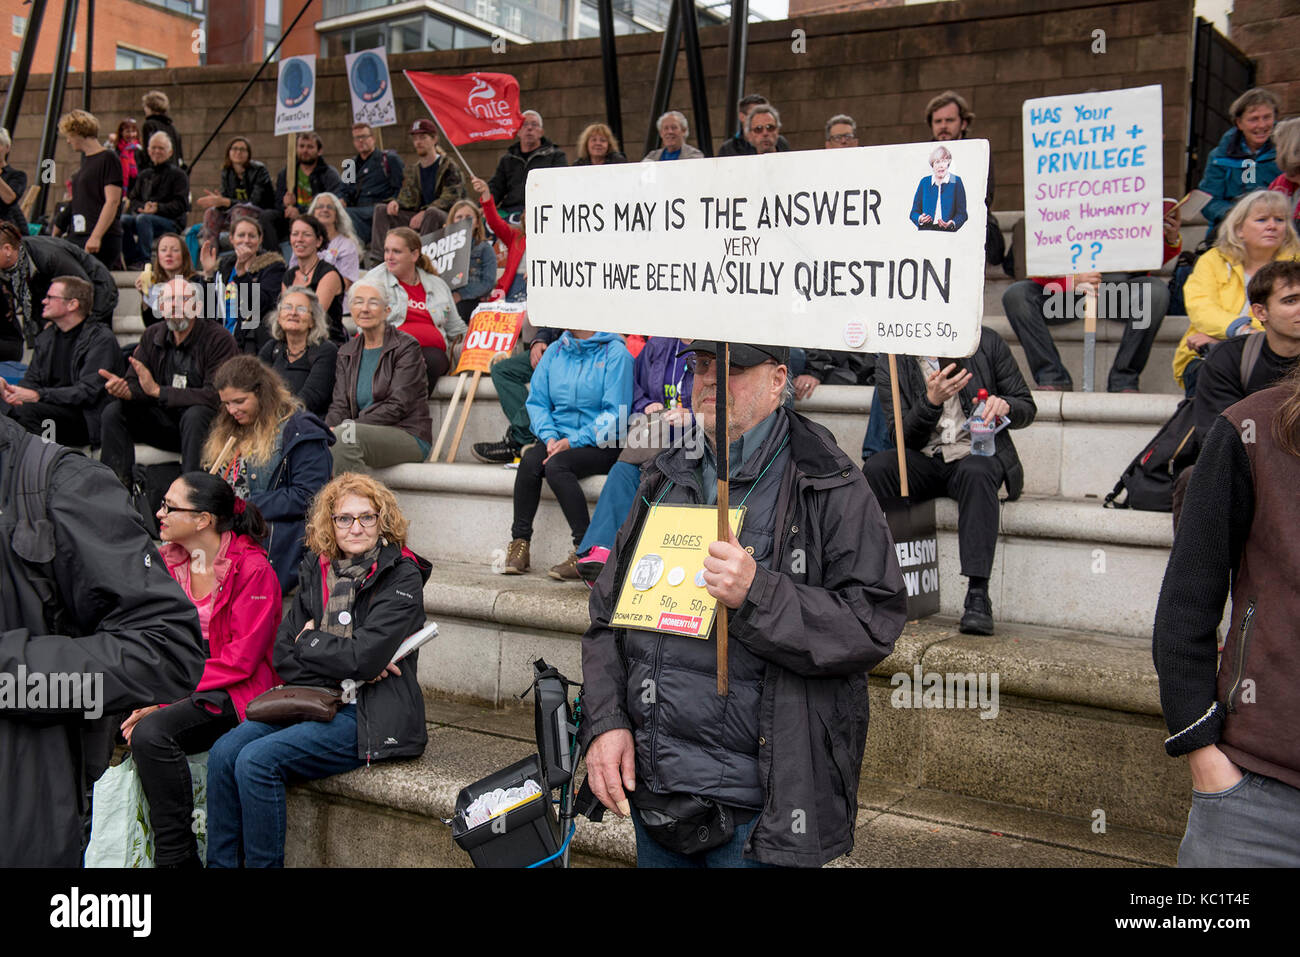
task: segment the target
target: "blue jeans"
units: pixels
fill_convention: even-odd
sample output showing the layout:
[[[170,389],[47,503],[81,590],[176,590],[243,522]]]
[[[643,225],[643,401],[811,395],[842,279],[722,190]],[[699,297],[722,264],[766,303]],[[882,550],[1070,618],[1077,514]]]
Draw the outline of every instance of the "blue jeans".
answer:
[[[122,224],[124,232],[124,256],[128,267],[136,262],[148,261],[151,257],[155,235],[176,231],[175,221],[159,215],[143,213],[122,216]]]
[[[763,868],[775,866],[742,857],[743,849],[748,836],[758,819],[757,813],[749,822],[736,826],[733,839],[728,844],[703,852],[691,855],[685,855],[668,850],[654,840],[646,831],[639,817],[639,813],[634,808],[631,815],[636,835],[638,868]]]
[[[869,415],[869,419],[862,452],[864,462],[874,454],[894,447],[890,435],[890,424],[884,413],[880,398],[881,392],[878,386],[874,392]]]
[[[374,205],[362,207],[347,207],[346,211],[352,221],[358,237],[362,239],[363,253],[365,244],[370,239],[373,229]]]
[[[1300,867],[1300,791],[1276,779],[1246,771],[1241,781],[1225,791],[1210,794],[1194,791],[1185,835],[1179,849],[1178,867]]]
[[[245,867],[283,867],[286,826],[286,782],[319,779],[352,770],[365,762],[357,757],[357,728],[356,703],[345,705],[330,723],[306,721],[286,726],[246,721],[220,738],[210,749],[208,768],[208,867],[235,868],[242,862]]]
[[[612,549],[619,529],[627,517],[635,501],[635,495],[640,482],[640,467],[627,462],[617,462],[610,470],[594,511],[586,534],[577,549],[577,554],[581,556],[594,547],[599,546]]]

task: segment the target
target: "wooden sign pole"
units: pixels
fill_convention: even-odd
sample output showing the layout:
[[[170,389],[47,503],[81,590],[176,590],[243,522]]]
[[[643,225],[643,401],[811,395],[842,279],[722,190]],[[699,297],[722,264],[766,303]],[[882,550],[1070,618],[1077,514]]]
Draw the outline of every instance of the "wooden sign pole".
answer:
[[[896,355],[890,353],[888,357],[891,384],[892,408],[896,450],[897,451],[901,498],[909,498],[908,474],[903,436],[900,390]]]
[[[1095,392],[1095,361],[1097,318],[1097,289],[1095,285],[1085,293],[1084,319],[1085,323],[1083,359],[1083,392]]]
[[[479,382],[482,376],[482,370],[475,370],[472,378],[462,411],[461,416],[447,459],[448,464],[454,463],[459,446],[465,430],[472,405]]]
[[[442,449],[453,418],[456,412],[463,389],[469,377],[468,372],[460,374],[457,378],[457,383],[449,405],[444,414],[444,418],[435,444],[427,461],[431,462],[437,462],[441,456]]]
[[[297,174],[296,141],[298,133],[291,133],[286,136],[286,193],[293,195],[296,205],[297,191]],[[284,196],[282,195],[276,198],[280,208],[284,212]]]
[[[227,440],[218,456],[209,469],[209,473],[214,475],[219,473],[225,466],[227,460],[231,454],[236,441],[236,436],[231,435]]]
[[[721,342],[715,355],[716,383],[715,415],[717,439],[716,443],[717,479],[718,541],[730,542],[731,532],[729,522],[729,447],[727,394],[729,363],[729,343]],[[717,654],[717,694],[724,697],[728,695],[728,607],[719,600],[716,618]]]

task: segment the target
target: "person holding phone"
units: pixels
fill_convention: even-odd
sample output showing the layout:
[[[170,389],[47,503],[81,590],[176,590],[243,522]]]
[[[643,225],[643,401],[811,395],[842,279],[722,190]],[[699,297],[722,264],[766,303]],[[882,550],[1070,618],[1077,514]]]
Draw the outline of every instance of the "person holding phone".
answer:
[[[390,489],[366,475],[345,472],[323,487],[313,502],[306,534],[308,552],[299,569],[297,595],[280,625],[273,651],[274,667],[286,684],[340,689],[344,702],[331,721],[280,725],[248,720],[219,739],[210,750],[208,768],[208,867],[282,867],[284,863],[286,782],[332,776],[378,760],[421,755],[427,742],[423,696],[417,679],[418,652],[409,653],[400,666],[391,662],[403,640],[424,626],[423,588],[432,566],[405,546],[408,526]]]
[[[1020,497],[1024,482],[1023,468],[1008,431],[1029,426],[1036,416],[1036,405],[1011,352],[998,334],[985,327],[975,354],[962,360],[899,356],[897,360],[902,426],[911,501],[917,503],[944,496],[957,500],[961,573],[969,579],[960,632],[991,636],[995,630],[988,587],[997,539],[999,516],[998,488],[1005,485],[1009,501]],[[896,498],[901,489],[896,448],[873,454],[863,465],[863,472],[877,499]],[[994,455],[971,455],[971,436],[966,426],[981,388],[988,391],[982,418],[992,426],[1004,415],[1010,418],[1009,428],[996,433]],[[895,429],[888,355],[879,355],[874,380],[892,436]]]

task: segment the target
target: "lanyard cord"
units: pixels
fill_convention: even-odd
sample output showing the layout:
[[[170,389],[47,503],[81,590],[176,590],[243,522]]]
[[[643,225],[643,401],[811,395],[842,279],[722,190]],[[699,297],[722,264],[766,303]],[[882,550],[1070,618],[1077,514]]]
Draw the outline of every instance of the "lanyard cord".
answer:
[[[788,443],[789,439],[788,434],[781,444],[755,479],[741,500],[735,507],[739,508],[744,506],[745,502]],[[673,480],[669,479],[663,490],[651,506],[652,510],[656,508],[673,484]]]

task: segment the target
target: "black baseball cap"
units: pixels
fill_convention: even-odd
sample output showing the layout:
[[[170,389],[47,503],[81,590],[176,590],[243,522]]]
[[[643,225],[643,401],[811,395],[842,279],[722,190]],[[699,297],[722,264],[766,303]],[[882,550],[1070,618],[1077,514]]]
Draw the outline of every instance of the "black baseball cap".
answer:
[[[737,343],[730,344],[730,363],[741,368],[749,368],[773,360],[782,365],[789,365],[789,347]],[[678,356],[701,352],[716,354],[721,344],[714,340],[696,340],[678,352]]]

